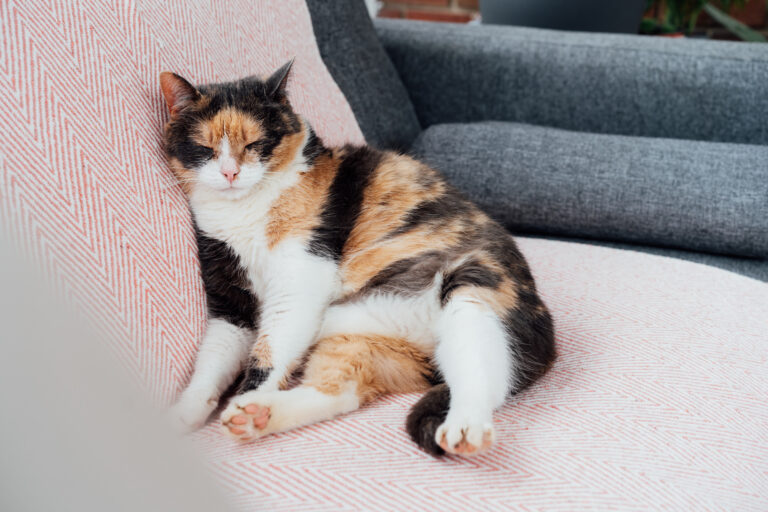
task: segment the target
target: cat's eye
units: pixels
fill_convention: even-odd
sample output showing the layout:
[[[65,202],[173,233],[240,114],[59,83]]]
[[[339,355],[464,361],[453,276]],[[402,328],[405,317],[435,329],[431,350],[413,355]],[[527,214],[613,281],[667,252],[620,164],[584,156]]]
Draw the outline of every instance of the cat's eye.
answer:
[[[197,153],[205,158],[210,158],[213,156],[214,152],[212,148],[206,146],[200,145],[195,145],[195,150]]]
[[[246,145],[245,149],[251,151],[256,151],[260,150],[264,142],[260,141],[256,141]]]

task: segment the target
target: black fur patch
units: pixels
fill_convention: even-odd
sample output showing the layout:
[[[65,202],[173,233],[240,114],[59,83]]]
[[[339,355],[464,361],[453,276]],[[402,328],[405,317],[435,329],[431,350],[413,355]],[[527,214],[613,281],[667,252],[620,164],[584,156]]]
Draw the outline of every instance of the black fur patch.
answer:
[[[433,251],[424,254],[396,261],[379,272],[364,285],[358,294],[365,294],[374,290],[385,293],[402,294],[410,294],[419,292],[427,288],[433,283],[435,275],[445,264],[446,255],[441,252]]]
[[[370,177],[381,161],[382,153],[371,148],[365,147],[345,148],[349,152],[343,157],[328,193],[321,217],[321,224],[314,231],[309,244],[309,249],[312,254],[331,258],[337,261],[341,258],[344,247],[361,211],[364,192],[369,182]]]
[[[504,320],[504,324],[509,333],[511,345],[520,363],[520,379],[512,390],[513,394],[520,392],[531,384],[539,377],[545,373],[555,360],[556,354],[553,322],[551,316],[535,293],[527,293],[521,294],[521,298],[527,296],[516,309],[510,310]]]
[[[502,279],[501,276],[484,266],[479,262],[473,259],[464,263],[445,276],[441,289],[440,296],[441,305],[445,306],[454,290],[464,286],[474,286],[494,289],[498,287]]]
[[[408,212],[408,214],[404,217],[402,225],[392,232],[388,237],[394,237],[402,234],[424,224],[446,223],[456,217],[467,213],[471,209],[471,205],[458,193],[450,189],[447,193],[434,199],[420,203]]]
[[[252,357],[247,365],[238,389],[238,395],[258,388],[269,376],[272,370],[271,368],[263,368],[258,366],[258,360]]]
[[[406,420],[406,430],[413,441],[421,448],[428,453],[435,456],[441,456],[446,453],[435,441],[435,434],[440,425],[444,422],[448,412],[450,401],[450,390],[446,384],[440,384],[430,389],[411,409]]]
[[[507,274],[520,284],[529,285],[533,285],[533,278],[528,267],[526,260],[519,250],[510,233],[501,226],[495,223],[489,223],[481,227],[479,234],[483,241],[483,248],[487,250],[501,266],[507,270]]]
[[[205,288],[210,318],[222,318],[240,327],[252,329],[256,329],[258,322],[258,302],[256,296],[249,290],[250,284],[245,271],[242,267],[238,257],[225,242],[206,236],[195,225],[200,260],[202,277]]]
[[[318,156],[327,151],[322,142],[311,127],[307,126],[308,136],[303,151],[303,155],[308,166],[312,166]]]
[[[516,283],[518,294],[518,302],[517,307],[509,311],[503,321],[509,335],[509,341],[518,360],[521,375],[516,385],[512,390],[513,394],[521,391],[530,385],[552,365],[556,356],[553,319],[537,292],[533,277],[525,259],[510,234],[502,227],[494,223],[490,223],[482,227],[479,234],[484,241],[483,248],[489,252],[507,271],[508,276]]]

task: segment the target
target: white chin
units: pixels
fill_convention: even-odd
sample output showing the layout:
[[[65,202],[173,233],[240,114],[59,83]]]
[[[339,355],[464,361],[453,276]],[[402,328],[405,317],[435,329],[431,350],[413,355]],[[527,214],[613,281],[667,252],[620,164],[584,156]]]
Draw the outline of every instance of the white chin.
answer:
[[[248,192],[249,188],[231,187],[227,187],[229,188],[219,189],[219,192],[225,197],[231,199],[235,199],[239,198],[243,196]]]

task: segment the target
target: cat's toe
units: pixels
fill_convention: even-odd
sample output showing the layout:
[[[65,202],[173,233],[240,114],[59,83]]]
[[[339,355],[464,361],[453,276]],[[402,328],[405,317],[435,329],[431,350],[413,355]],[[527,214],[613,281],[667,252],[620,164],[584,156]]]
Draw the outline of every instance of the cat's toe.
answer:
[[[252,403],[245,406],[244,411],[248,413],[255,428],[262,430],[266,428],[270,418],[270,408],[258,404]]]
[[[490,422],[476,423],[465,421],[447,421],[437,429],[435,437],[437,444],[448,453],[467,456],[471,456],[479,454],[489,449],[495,440],[495,432],[493,426]]]

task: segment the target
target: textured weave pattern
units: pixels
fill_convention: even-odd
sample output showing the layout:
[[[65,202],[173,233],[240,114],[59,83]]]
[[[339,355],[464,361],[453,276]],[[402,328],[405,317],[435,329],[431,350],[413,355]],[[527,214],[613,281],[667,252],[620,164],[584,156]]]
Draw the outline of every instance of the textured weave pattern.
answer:
[[[0,226],[15,233],[65,293],[86,307],[103,332],[113,338],[122,359],[158,401],[170,401],[190,370],[205,316],[195,243],[186,202],[166,166],[159,143],[167,110],[159,90],[158,74],[167,68],[200,83],[235,79],[252,74],[268,74],[291,57],[297,57],[288,96],[328,143],[362,142],[360,131],[346,102],[319,58],[307,9],[301,0],[180,2],[118,0],[78,2],[4,2],[0,3],[0,99]]]
[[[382,149],[407,150],[421,130],[417,117],[404,86],[376,34],[366,6],[362,0],[307,0],[319,49],[324,62],[347,99],[369,144]]]
[[[376,29],[409,94],[422,126],[451,122],[510,121],[590,132],[768,145],[768,55],[763,44],[714,41],[686,40],[607,34],[589,34],[504,26],[474,26],[382,19],[376,21]]]
[[[413,152],[441,171],[459,188],[509,228],[521,231],[625,241],[744,256],[768,257],[768,146],[732,144],[584,133],[505,122],[434,125],[424,131],[414,145]]]
[[[765,511],[768,507],[768,285],[710,267],[626,251],[559,242],[520,239],[521,248],[528,257],[544,297],[553,312],[558,332],[559,359],[546,378],[505,406],[496,416],[499,439],[496,449],[478,458],[435,460],[417,450],[403,430],[404,417],[417,395],[394,395],[344,417],[238,447],[211,425],[196,436],[232,499],[245,510],[327,511],[350,510],[681,510],[716,510]]]

